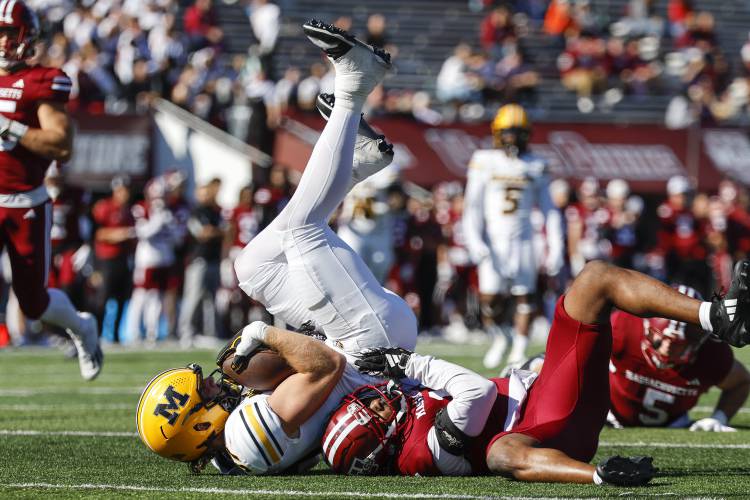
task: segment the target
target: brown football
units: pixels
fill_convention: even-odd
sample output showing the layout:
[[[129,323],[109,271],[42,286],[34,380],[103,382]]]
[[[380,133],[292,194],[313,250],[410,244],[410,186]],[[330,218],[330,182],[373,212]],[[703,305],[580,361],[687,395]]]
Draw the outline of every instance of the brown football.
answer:
[[[231,366],[234,354],[228,357],[224,362],[222,368],[223,372],[239,384],[249,388],[264,391],[272,390],[295,371],[288,365],[286,361],[273,350],[267,349],[258,351],[251,357],[246,369],[239,374],[235,373]]]

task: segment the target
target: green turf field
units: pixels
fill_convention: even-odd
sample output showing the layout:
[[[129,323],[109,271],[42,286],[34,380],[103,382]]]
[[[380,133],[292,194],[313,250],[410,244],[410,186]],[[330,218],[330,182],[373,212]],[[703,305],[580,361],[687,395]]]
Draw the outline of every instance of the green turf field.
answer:
[[[614,454],[651,454],[661,471],[650,487],[638,489],[586,486],[526,484],[498,478],[349,478],[330,475],[322,465],[305,477],[220,477],[211,470],[197,477],[190,474],[185,465],[161,459],[146,450],[135,433],[135,407],[139,393],[150,377],[163,369],[196,361],[212,367],[213,351],[108,351],[104,371],[93,384],[80,380],[76,361],[64,359],[57,350],[0,350],[1,373],[0,386],[0,498],[37,498],[44,497],[87,498],[139,497],[200,498],[208,495],[259,498],[458,498],[651,496],[750,497],[750,405],[742,410],[732,422],[740,429],[738,433],[716,434],[694,433],[682,430],[604,430],[598,457]],[[420,347],[421,352],[432,353],[479,370],[484,347],[431,344]],[[717,391],[705,396],[694,416],[706,416],[715,402]],[[750,363],[750,348],[737,354]]]

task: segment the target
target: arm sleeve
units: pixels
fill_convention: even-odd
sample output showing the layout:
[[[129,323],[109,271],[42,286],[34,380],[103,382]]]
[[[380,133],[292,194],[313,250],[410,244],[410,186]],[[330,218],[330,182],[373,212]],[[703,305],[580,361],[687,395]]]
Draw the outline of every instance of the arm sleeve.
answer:
[[[462,223],[466,245],[472,259],[476,264],[484,256],[489,254],[489,250],[483,238],[483,227],[482,213],[484,194],[484,185],[482,173],[477,167],[470,164],[467,176],[467,182],[464,205],[464,211]]]
[[[491,411],[497,395],[497,390],[494,383],[471,371],[449,362],[428,356],[423,356],[415,353],[410,357],[406,370],[407,377],[417,380],[423,385],[434,390],[445,390],[453,398],[446,408],[448,415],[455,426],[467,435],[473,437],[480,434]]]

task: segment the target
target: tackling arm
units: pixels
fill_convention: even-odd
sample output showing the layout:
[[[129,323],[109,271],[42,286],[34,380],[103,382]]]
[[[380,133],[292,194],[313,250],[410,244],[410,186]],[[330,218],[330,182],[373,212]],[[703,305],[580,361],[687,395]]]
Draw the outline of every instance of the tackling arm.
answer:
[[[17,121],[5,119],[6,123],[0,125],[4,132],[0,133],[3,137],[8,136],[16,137],[21,145],[33,153],[49,159],[64,162],[68,161],[72,155],[73,137],[73,129],[63,103],[51,102],[42,102],[38,105],[37,112],[40,128],[30,128]]]
[[[268,399],[268,404],[281,421],[283,430],[290,436],[296,434],[300,426],[310,418],[322,405],[342,376],[346,363],[345,356],[327,347],[324,343],[307,336],[281,329],[257,321],[243,328],[242,339],[236,350],[234,368],[239,374],[242,370],[241,362],[262,343],[277,351],[297,373],[290,376],[279,384]]]

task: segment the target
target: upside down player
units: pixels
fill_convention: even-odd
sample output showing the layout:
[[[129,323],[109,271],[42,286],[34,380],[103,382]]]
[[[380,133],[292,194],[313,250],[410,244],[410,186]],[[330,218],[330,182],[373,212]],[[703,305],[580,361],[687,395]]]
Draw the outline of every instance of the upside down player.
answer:
[[[72,82],[62,70],[27,64],[27,60],[32,57],[39,32],[39,23],[35,13],[20,0],[0,0],[0,129],[0,244],[8,250],[12,271],[12,285],[22,311],[27,318],[46,322],[65,329],[77,347],[81,376],[90,381],[100,373],[102,360],[96,321],[90,313],[76,311],[66,294],[55,288],[47,288],[47,275],[51,257],[49,253],[50,243],[51,203],[43,182],[46,170],[53,160],[64,162],[71,157],[73,131],[65,108]]]
[[[559,299],[548,340],[545,363],[535,382],[533,373],[515,370],[509,379],[486,380],[468,370],[446,362],[396,349],[380,349],[364,355],[356,364],[366,373],[397,378],[411,378],[433,390],[444,390],[455,399],[442,399],[428,390],[406,396],[394,391],[376,391],[370,386],[351,394],[334,414],[323,438],[323,453],[335,471],[346,473],[393,473],[406,475],[471,474],[493,473],[528,481],[587,483],[633,486],[646,484],[656,474],[649,457],[610,457],[595,467],[587,462],[594,457],[609,405],[608,363],[612,345],[609,317],[612,306],[643,317],[665,317],[703,327],[717,337],[739,347],[750,343],[746,324],[750,310],[750,261],[739,262],[727,296],[706,302],[694,299],[642,274],[596,261],[587,264],[563,297]],[[468,403],[461,393],[469,387],[480,387],[484,394]],[[408,416],[401,421],[397,405],[411,402]],[[387,436],[384,430],[396,425],[396,432]]]
[[[611,317],[613,344],[609,373],[611,406],[608,422],[616,428],[633,426],[688,427],[694,431],[734,432],[727,423],[743,405],[750,391],[750,373],[733,355],[732,350],[727,344],[712,337],[698,326],[660,318],[642,319],[622,311],[616,311]],[[691,424],[687,412],[697,404],[699,396],[715,385],[722,391],[713,414]],[[695,290],[681,284],[677,290],[692,297],[699,297]]]
[[[362,105],[373,88],[380,82],[391,62],[387,53],[367,46],[337,28],[313,20],[304,25],[306,36],[332,58],[335,71],[335,103],[294,195],[275,220],[248,244],[234,263],[241,288],[279,318],[297,328],[310,321],[328,337],[328,342],[350,358],[367,347],[399,347],[413,349],[416,343],[416,319],[404,300],[383,288],[361,260],[327,225],[329,217],[354,183],[391,163],[392,150],[381,147],[383,139],[358,137]],[[254,352],[261,343],[276,349],[295,371],[271,392],[244,399],[234,411],[199,412],[204,421],[190,417],[199,404],[210,402],[195,389],[202,379],[197,372],[169,371],[160,375],[150,383],[139,401],[138,428],[142,439],[153,451],[168,458],[199,463],[204,462],[221,442],[213,439],[222,436],[230,460],[244,471],[260,474],[279,473],[295,469],[311,453],[318,453],[320,436],[330,415],[342,397],[361,384],[374,381],[347,364],[343,355],[310,338],[255,322],[243,329],[231,368],[239,373],[259,355]],[[168,387],[185,383],[190,387],[178,395]]]

